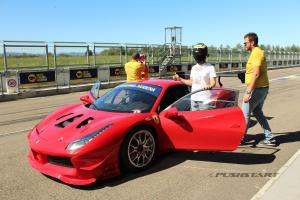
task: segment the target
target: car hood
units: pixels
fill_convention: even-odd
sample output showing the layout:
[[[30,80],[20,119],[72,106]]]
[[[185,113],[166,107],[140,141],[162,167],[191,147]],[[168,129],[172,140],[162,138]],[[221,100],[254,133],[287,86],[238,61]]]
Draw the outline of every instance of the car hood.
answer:
[[[131,113],[123,113],[107,112],[96,110],[91,109],[81,104],[67,106],[51,114],[46,118],[36,127],[39,137],[44,140],[51,142],[56,142],[63,143],[67,144],[86,135],[94,132],[98,130],[111,123],[116,123],[120,120],[127,118],[130,115],[134,115]]]

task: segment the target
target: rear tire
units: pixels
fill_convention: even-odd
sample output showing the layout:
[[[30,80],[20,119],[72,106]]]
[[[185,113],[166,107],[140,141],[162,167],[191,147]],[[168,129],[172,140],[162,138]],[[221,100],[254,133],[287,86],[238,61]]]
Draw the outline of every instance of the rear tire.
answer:
[[[145,128],[139,128],[134,130],[127,135],[121,148],[120,157],[121,164],[122,166],[126,171],[135,172],[142,170],[148,167],[154,160],[156,156],[157,146],[157,144],[155,136],[152,130]]]

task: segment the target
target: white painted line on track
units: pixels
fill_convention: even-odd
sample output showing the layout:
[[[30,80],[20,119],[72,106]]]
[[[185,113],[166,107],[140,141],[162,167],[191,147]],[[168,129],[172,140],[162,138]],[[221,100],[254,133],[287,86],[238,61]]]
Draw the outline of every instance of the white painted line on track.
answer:
[[[276,180],[278,180],[281,176],[288,168],[294,161],[300,153],[300,149],[283,165],[277,172],[278,175],[272,178],[250,199],[253,200],[258,200],[262,198],[262,197],[269,188],[274,184]]]
[[[25,132],[29,132],[27,131],[31,130],[31,128],[27,129],[25,129],[11,132],[7,133],[0,134],[0,136],[5,136],[18,133]]]

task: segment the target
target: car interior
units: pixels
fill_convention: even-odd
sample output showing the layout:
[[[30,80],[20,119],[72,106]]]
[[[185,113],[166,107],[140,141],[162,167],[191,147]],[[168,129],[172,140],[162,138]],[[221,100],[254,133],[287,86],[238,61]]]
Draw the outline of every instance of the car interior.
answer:
[[[157,110],[158,113],[162,111],[167,107],[177,100],[184,96],[190,92],[189,87],[185,85],[176,85],[169,87],[162,98]]]

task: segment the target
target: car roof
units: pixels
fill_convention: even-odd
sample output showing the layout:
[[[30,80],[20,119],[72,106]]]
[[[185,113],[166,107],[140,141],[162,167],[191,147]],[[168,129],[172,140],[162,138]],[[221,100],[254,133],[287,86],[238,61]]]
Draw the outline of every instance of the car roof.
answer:
[[[147,84],[159,86],[163,88],[167,88],[173,85],[183,85],[183,83],[178,81],[169,80],[165,79],[148,79],[150,80],[145,80],[140,82],[136,82],[136,83],[143,84]]]

